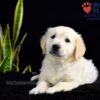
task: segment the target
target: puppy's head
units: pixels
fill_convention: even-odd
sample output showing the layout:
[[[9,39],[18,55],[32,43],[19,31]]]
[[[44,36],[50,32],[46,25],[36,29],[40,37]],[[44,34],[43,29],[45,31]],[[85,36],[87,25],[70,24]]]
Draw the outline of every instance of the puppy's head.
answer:
[[[78,59],[84,55],[86,49],[82,38],[81,36],[76,33],[78,32],[75,32],[72,28],[63,26],[57,26],[59,27],[49,28],[46,33],[41,39],[41,46],[43,53],[43,54],[50,55],[50,56],[62,59],[67,59],[73,56],[76,59]]]

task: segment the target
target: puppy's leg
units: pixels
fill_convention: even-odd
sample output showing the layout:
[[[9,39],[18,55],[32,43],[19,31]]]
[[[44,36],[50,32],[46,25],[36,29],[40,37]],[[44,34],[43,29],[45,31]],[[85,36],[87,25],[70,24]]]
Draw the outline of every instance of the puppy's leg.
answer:
[[[39,75],[36,75],[31,77],[31,81],[33,81],[39,78]]]
[[[48,88],[48,85],[46,81],[39,81],[36,87],[29,91],[29,94],[38,94],[45,93]]]
[[[65,91],[71,91],[73,89],[78,87],[79,85],[79,83],[77,82],[61,82],[52,87],[47,90],[46,93],[48,93],[52,94],[56,92]]]

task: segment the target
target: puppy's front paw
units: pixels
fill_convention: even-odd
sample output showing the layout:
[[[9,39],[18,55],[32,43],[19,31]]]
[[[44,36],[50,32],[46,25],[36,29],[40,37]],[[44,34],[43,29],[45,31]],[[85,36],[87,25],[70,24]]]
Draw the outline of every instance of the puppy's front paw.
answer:
[[[39,91],[38,88],[34,88],[28,92],[30,93],[28,94],[38,94]]]
[[[29,91],[29,94],[36,94],[34,95],[38,94],[41,94],[46,92],[46,88],[40,87],[42,88],[39,87],[35,87],[37,88],[33,88],[33,89]]]
[[[56,88],[53,87],[49,88],[46,92],[46,93],[51,94],[55,93],[56,92],[57,92]]]

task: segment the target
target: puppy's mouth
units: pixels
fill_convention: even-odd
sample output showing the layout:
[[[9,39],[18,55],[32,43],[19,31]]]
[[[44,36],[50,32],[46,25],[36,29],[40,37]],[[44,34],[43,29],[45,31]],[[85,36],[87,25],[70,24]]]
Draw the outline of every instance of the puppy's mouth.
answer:
[[[63,57],[58,53],[60,52],[51,50],[50,53],[52,55],[58,57]]]

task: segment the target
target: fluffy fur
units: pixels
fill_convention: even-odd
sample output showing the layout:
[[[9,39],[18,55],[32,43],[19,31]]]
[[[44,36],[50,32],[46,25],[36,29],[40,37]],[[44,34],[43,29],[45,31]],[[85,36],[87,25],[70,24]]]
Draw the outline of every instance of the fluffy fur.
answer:
[[[39,77],[39,80],[36,87],[29,91],[29,94],[35,94],[48,93],[52,94],[56,92],[65,91],[71,91],[71,90],[76,88],[81,85],[85,84],[89,84],[94,82],[97,78],[98,74],[98,72],[96,68],[92,62],[92,60],[87,60],[87,59],[83,57],[86,50],[86,49],[85,45],[81,36],[76,32],[72,28],[63,26],[56,26],[58,27],[50,28],[49,28],[44,36],[42,37],[41,42],[41,47],[43,51],[43,54],[45,54],[45,57],[43,61],[42,66]],[[38,77],[33,77],[33,79],[37,78]],[[54,46],[55,45],[57,46]]]

